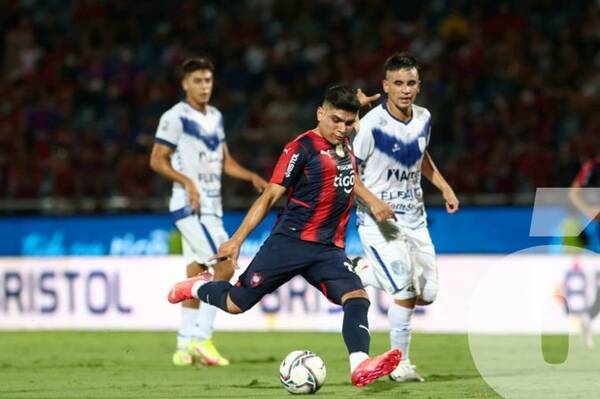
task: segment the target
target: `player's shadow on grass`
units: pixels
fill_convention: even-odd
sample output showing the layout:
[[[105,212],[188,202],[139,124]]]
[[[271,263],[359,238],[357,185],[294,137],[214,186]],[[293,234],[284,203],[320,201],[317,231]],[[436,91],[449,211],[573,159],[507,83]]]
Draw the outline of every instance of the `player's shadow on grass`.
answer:
[[[260,390],[269,389],[280,389],[283,387],[275,385],[274,385],[270,383],[261,382],[257,379],[252,379],[249,383],[245,384],[229,385],[233,388],[255,389],[262,389]]]
[[[427,376],[426,379],[427,382],[443,382],[459,380],[464,380],[480,378],[480,374],[463,374],[459,375],[455,374],[433,374]]]
[[[386,380],[382,379],[366,386],[366,387],[362,388],[365,392],[372,393],[377,393],[386,392],[399,387],[399,385],[397,384],[392,383],[388,380]]]
[[[263,357],[242,358],[238,358],[232,359],[232,363],[236,362],[235,363],[236,365],[241,364],[257,364],[274,363],[278,362],[276,358],[273,356],[267,356]]]

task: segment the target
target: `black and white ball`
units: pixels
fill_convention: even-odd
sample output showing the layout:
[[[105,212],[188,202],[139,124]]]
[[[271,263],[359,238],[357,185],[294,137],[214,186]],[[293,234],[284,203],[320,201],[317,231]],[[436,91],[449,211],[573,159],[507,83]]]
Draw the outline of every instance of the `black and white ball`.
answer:
[[[324,383],[326,376],[326,368],[322,359],[313,352],[304,350],[296,350],[287,355],[281,364],[280,369],[280,380],[286,390],[293,394],[311,394],[317,392]]]

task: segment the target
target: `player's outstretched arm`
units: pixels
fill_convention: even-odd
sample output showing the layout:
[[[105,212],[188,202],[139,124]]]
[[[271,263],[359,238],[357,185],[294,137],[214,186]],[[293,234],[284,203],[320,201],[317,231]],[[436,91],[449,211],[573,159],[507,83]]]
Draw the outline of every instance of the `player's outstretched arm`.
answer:
[[[194,184],[188,177],[180,173],[173,168],[171,164],[171,157],[174,151],[173,149],[165,145],[158,143],[154,143],[150,158],[150,168],[161,175],[172,181],[180,183],[186,190],[192,209],[197,210],[199,209],[200,199],[199,193]]]
[[[581,212],[587,217],[592,220],[600,220],[600,206],[593,206],[587,203],[582,194],[581,185],[576,178],[572,183],[569,192],[569,198],[572,204]]]
[[[222,244],[219,249],[218,254],[213,257],[215,259],[225,257],[230,258],[234,267],[238,268],[237,262],[241,246],[247,237],[264,218],[272,207],[286,192],[286,188],[277,184],[270,183],[262,194],[253,204],[235,233],[230,240]]]
[[[232,157],[228,149],[227,145],[224,145],[224,152],[223,171],[229,176],[243,180],[251,182],[255,188],[259,192],[263,192],[267,185],[267,181],[262,178],[258,175],[242,166]]]
[[[422,173],[434,186],[440,190],[446,202],[446,208],[448,213],[453,213],[459,210],[459,201],[453,190],[444,178],[440,171],[437,168],[428,152],[425,153],[421,167]]]
[[[367,189],[362,182],[359,176],[355,173],[355,188],[354,186],[355,193],[360,199],[368,205],[370,210],[372,214],[379,223],[386,219],[392,219],[396,217],[393,210],[387,203],[380,199]]]

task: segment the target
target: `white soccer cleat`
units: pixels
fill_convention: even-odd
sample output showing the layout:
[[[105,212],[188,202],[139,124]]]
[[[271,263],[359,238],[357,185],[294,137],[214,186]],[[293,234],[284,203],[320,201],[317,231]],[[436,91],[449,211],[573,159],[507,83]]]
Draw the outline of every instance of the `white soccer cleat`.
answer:
[[[415,370],[416,366],[407,361],[401,361],[395,369],[395,370],[390,373],[389,376],[391,380],[399,382],[407,382],[411,381],[418,382],[423,382],[424,378],[419,375]]]

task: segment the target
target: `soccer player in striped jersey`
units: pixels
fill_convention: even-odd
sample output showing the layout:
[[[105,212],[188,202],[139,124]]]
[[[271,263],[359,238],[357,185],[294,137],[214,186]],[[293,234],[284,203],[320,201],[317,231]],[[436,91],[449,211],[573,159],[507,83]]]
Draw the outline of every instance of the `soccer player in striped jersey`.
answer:
[[[251,231],[258,225],[278,199],[286,195],[287,202],[272,233],[235,285],[225,281],[211,281],[211,275],[205,273],[174,285],[168,296],[169,301],[173,303],[193,297],[214,305],[230,313],[241,313],[255,305],[266,294],[272,292],[295,276],[300,275],[320,291],[331,301],[343,307],[344,316],[342,332],[349,354],[352,383],[361,387],[394,370],[400,360],[401,354],[397,348],[372,358],[368,356],[370,339],[367,314],[370,303],[359,277],[350,271],[350,262],[344,251],[345,232],[355,193],[373,206],[373,211],[379,219],[393,216],[393,211],[376,197],[365,195],[363,186],[355,186],[355,159],[348,140],[348,134],[352,131],[360,104],[354,91],[345,86],[334,86],[327,91],[323,102],[317,111],[318,127],[302,134],[285,146],[266,189],[258,200],[251,207],[241,225],[230,240],[221,245],[218,256],[226,256],[237,262],[241,245]]]
[[[182,64],[182,87],[185,93],[185,100],[176,104],[161,116],[152,151],[150,163],[151,168],[174,183],[169,208],[178,229],[182,235],[183,252],[187,262],[187,276],[191,277],[206,269],[209,264],[208,259],[217,253],[218,246],[228,239],[222,223],[221,180],[222,172],[239,179],[251,182],[258,191],[262,191],[266,185],[266,181],[237,163],[230,153],[226,144],[222,116],[219,110],[209,104],[214,82],[214,68],[212,62],[204,58],[192,58]],[[226,365],[230,363],[216,349],[211,338],[217,308],[207,305],[199,306],[199,301],[192,299],[183,302],[181,323],[177,337],[177,348],[173,356],[173,364],[178,365],[189,365],[195,360],[208,365]],[[230,261],[214,265],[215,279],[228,281],[234,274]]]
[[[404,355],[402,361],[390,376],[395,381],[424,381],[408,358],[411,332],[411,318],[416,304],[423,305],[431,304],[435,299],[438,291],[437,270],[434,247],[428,232],[421,185],[422,174],[440,190],[446,202],[447,211],[452,214],[458,210],[459,202],[452,189],[436,167],[427,150],[431,132],[431,115],[427,109],[413,103],[420,89],[419,66],[414,58],[407,54],[395,53],[385,61],[383,87],[386,96],[382,103],[371,110],[360,120],[359,130],[354,140],[354,149],[361,171],[361,178],[366,188],[392,207],[395,212],[395,220],[378,221],[370,213],[368,207],[358,205],[357,218],[359,236],[368,260],[360,258],[353,259],[354,268],[364,283],[388,292],[394,299],[388,310],[391,347],[400,349]]]

